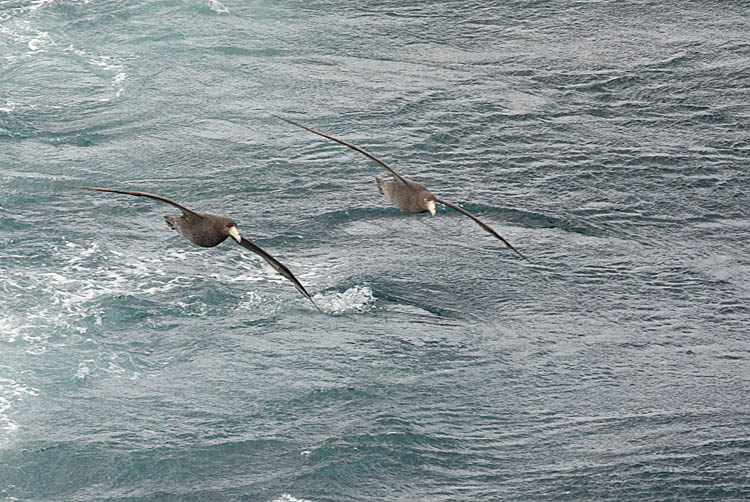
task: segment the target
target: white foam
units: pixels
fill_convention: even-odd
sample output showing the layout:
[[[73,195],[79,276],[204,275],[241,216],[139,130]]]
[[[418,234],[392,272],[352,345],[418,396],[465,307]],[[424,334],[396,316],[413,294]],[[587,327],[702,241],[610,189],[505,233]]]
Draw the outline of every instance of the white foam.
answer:
[[[164,284],[159,277],[164,272],[147,263],[146,259],[134,259],[132,267],[102,268],[101,262],[110,261],[110,252],[97,242],[79,245],[69,241],[55,246],[55,253],[63,266],[36,268],[28,270],[0,271],[1,289],[7,298],[15,299],[4,309],[0,310],[0,336],[9,343],[25,342],[24,349],[27,353],[38,354],[57,344],[66,343],[59,337],[65,337],[72,333],[84,334],[90,324],[92,301],[105,296],[132,294],[133,289],[171,289],[175,284]],[[33,302],[33,308],[25,308],[23,302]],[[135,281],[137,287],[132,286]]]
[[[114,62],[111,57],[107,56],[101,56],[97,58],[90,58],[87,62],[92,65],[107,71],[118,70],[122,69],[121,65]],[[84,51],[74,50],[75,53],[81,56],[85,56],[86,54]]]
[[[0,35],[16,46],[5,50],[2,59],[6,63],[0,69],[5,69],[15,64],[19,61],[34,57],[38,54],[45,53],[56,45],[55,41],[51,38],[48,32],[36,29],[32,23],[34,18],[33,13],[54,0],[38,0],[16,7],[0,8]]]
[[[21,401],[28,396],[37,396],[40,391],[26,386],[14,380],[0,377],[0,431],[12,432],[18,429],[18,425],[9,418],[8,413],[12,408],[14,402]]]
[[[8,7],[0,9],[0,21],[5,21],[15,19],[16,20],[26,14],[35,12],[44,6],[44,5],[53,3],[56,0],[33,0],[30,2],[14,7]]]
[[[239,309],[264,310],[280,308],[266,297],[267,288],[254,285],[277,283],[287,297],[294,298],[294,292],[287,280],[260,258],[251,260],[233,253],[223,254],[189,247],[143,251],[127,248],[116,249],[107,241],[96,239],[73,241],[63,239],[53,244],[54,264],[0,270],[0,294],[9,299],[0,309],[0,342],[13,344],[15,349],[32,354],[39,354],[67,344],[71,336],[83,336],[107,322],[100,305],[118,297],[136,297],[145,301],[163,301],[162,296],[181,290],[192,291],[194,282],[206,280],[239,286],[243,294]],[[334,314],[366,312],[374,308],[375,300],[369,287],[359,285],[342,292],[331,290],[316,294],[315,301],[322,310]],[[187,315],[202,316],[212,310],[199,295],[178,295],[181,300],[175,305]],[[80,379],[90,378],[92,372],[104,371],[102,361],[97,357],[97,365],[85,364],[70,371]],[[302,274],[299,280],[314,287],[317,281],[306,281],[307,274]],[[293,270],[307,270],[306,265],[290,263]],[[186,273],[185,266],[189,261],[190,273]]]
[[[81,262],[95,254],[99,249],[99,245],[97,242],[93,242],[89,248],[83,250],[68,260],[68,265],[75,265],[80,262]],[[75,245],[69,242],[65,244],[68,247],[74,247]]]
[[[275,499],[274,499],[270,502],[312,502],[311,500],[307,499],[299,499],[289,494],[285,493],[279,497]]]
[[[115,90],[115,97],[120,97],[124,91],[124,83],[127,78],[127,74],[124,70],[123,66],[120,62],[109,56],[98,56],[100,57],[87,59],[88,63],[101,69],[106,71],[115,73],[114,77],[111,80],[111,85]]]
[[[356,313],[362,313],[372,311],[375,305],[376,300],[370,287],[362,285],[356,285],[343,292],[321,293],[316,293],[313,298],[317,305],[325,312],[333,314]]]
[[[112,80],[112,84],[116,89],[116,97],[120,97],[124,91],[124,87],[123,83],[127,77],[127,74],[124,72],[119,72]]]
[[[144,284],[139,285],[139,292],[146,295],[153,295],[159,293],[164,293],[186,285],[189,281],[188,277],[178,276],[165,283],[157,283],[156,285]],[[164,275],[164,271],[158,269],[157,273],[160,275]]]
[[[18,55],[9,54],[5,55],[5,59],[11,64],[21,58],[27,58],[39,53],[45,52],[50,48],[56,45],[53,39],[49,36],[48,32],[44,32],[34,29],[28,21],[14,19],[6,22],[0,25],[0,34],[5,35],[11,40],[27,49],[25,53]]]
[[[53,3],[56,0],[36,0],[32,2],[28,8],[28,10],[33,12],[43,7],[44,5]]]
[[[5,105],[5,106],[0,107],[0,112],[8,113],[9,114],[13,112],[17,107],[18,103],[15,102],[10,100],[6,100]]]
[[[42,38],[33,38],[28,41],[27,45],[30,51],[35,52],[39,52],[45,50],[49,44],[48,37],[47,33],[42,33]]]
[[[106,351],[98,355],[97,359],[86,359],[80,362],[77,367],[74,375],[74,379],[82,381],[94,376],[99,372],[108,374],[123,375],[128,375],[131,380],[137,379],[140,374],[136,371],[130,371],[117,362],[123,358],[115,352],[111,351]],[[130,355],[125,357],[131,359]]]
[[[0,396],[0,431],[12,432],[18,429],[18,425],[14,422],[10,420],[6,414],[11,408],[10,402],[4,397]]]
[[[76,379],[83,380],[87,378],[91,373],[91,369],[90,365],[96,364],[93,359],[89,359],[79,363],[75,376]]]
[[[228,8],[222,4],[219,0],[209,0],[208,4],[210,9],[215,12],[218,13],[223,14],[227,14],[230,12]]]
[[[77,48],[71,44],[64,51],[73,53],[82,59],[88,64],[101,70],[115,74],[112,78],[110,84],[115,91],[115,98],[120,97],[124,91],[124,84],[127,78],[127,74],[123,64],[120,60],[114,57],[105,55],[94,56],[83,50]],[[99,101],[108,101],[112,98],[103,98]]]

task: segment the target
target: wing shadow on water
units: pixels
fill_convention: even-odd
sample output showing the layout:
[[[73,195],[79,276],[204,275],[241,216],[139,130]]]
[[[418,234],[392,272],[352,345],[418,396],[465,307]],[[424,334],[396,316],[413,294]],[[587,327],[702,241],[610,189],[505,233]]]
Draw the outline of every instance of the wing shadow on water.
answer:
[[[413,281],[400,281],[394,280],[386,281],[381,278],[377,278],[368,282],[374,290],[374,295],[385,310],[407,314],[417,323],[444,325],[447,322],[453,321],[480,320],[479,316],[466,312],[463,308],[466,304],[460,299],[456,299],[454,293],[450,287],[439,283],[420,283],[418,288]]]
[[[557,228],[565,232],[574,233],[595,237],[623,236],[625,229],[613,223],[595,223],[580,215],[572,214],[552,214],[514,209],[502,208],[479,204],[460,203],[460,206],[470,212],[492,222],[497,225],[514,226],[535,229]],[[324,230],[333,226],[347,224],[355,221],[396,220],[408,218],[418,218],[426,215],[406,215],[396,208],[388,207],[357,208],[336,210],[319,214],[312,217],[312,230],[319,229]],[[463,219],[463,216],[452,210],[444,208],[438,208],[438,215],[442,218]]]

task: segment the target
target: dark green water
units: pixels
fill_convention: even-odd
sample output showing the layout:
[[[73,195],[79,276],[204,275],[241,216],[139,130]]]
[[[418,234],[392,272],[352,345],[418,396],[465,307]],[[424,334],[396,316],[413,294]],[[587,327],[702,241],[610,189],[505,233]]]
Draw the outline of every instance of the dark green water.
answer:
[[[745,500],[750,498],[750,243],[750,99],[750,7],[741,2],[348,2],[0,0],[0,501],[254,501]],[[211,250],[192,246],[162,222],[177,210],[153,200],[65,189],[65,184],[87,184],[159,193],[200,211],[233,216],[244,234],[290,267],[325,313],[315,309],[266,263],[229,241]],[[483,218],[533,261],[528,264],[460,214],[443,207],[436,217],[404,214],[381,198],[373,179],[388,173],[365,157],[273,118],[272,113],[288,117],[365,147],[400,172]]]

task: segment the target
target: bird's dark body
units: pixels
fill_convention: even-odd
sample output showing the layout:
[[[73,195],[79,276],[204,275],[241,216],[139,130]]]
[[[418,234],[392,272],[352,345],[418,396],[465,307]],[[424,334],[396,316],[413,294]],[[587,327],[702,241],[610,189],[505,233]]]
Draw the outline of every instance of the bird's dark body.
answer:
[[[165,216],[164,218],[168,226],[195,244],[202,247],[213,247],[221,243],[229,236],[224,229],[237,225],[231,218],[209,214],[199,213],[196,214],[184,214],[179,217],[175,217]]]
[[[421,213],[429,211],[424,200],[429,199],[434,200],[434,197],[423,184],[404,179],[402,180],[384,181],[376,177],[376,182],[379,189],[386,199],[394,204],[406,213]]]

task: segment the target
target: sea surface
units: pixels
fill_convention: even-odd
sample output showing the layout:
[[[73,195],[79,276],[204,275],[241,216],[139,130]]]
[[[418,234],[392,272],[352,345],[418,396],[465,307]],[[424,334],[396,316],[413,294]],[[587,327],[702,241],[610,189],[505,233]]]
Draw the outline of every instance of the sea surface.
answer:
[[[741,1],[201,0],[0,0],[0,501],[246,501],[273,502],[376,501],[737,501],[750,499],[750,4]],[[214,248],[198,248],[165,226],[163,215],[179,215],[178,209],[151,199],[70,189],[65,185],[90,185],[157,193],[198,211],[232,216],[245,236],[285,263],[309,290],[321,313],[265,262],[229,240]],[[373,178],[390,176],[381,166],[354,151],[275,118],[287,117],[365,148],[399,172],[480,217],[530,259],[525,261],[465,216],[441,206],[436,217],[403,213],[380,196]]]

